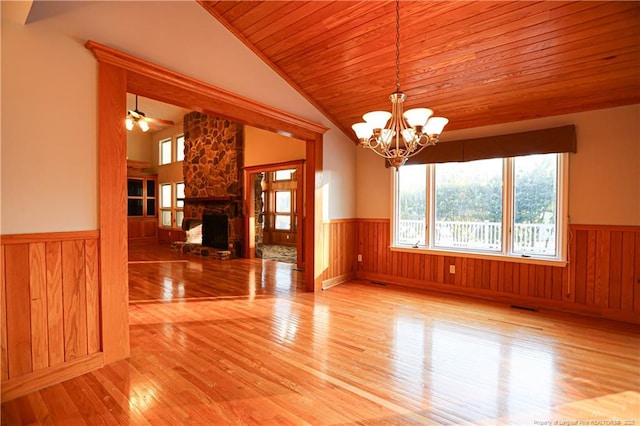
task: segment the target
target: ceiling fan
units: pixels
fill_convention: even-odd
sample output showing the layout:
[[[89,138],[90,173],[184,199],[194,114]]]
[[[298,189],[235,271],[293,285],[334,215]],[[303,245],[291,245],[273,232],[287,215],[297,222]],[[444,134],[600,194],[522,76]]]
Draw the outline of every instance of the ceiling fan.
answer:
[[[138,95],[135,95],[135,110],[129,110],[125,120],[125,125],[128,131],[132,131],[137,123],[137,126],[144,132],[150,131],[151,126],[158,129],[165,126],[170,126],[176,124],[170,120],[166,120],[155,118],[147,117],[144,112],[138,110]]]

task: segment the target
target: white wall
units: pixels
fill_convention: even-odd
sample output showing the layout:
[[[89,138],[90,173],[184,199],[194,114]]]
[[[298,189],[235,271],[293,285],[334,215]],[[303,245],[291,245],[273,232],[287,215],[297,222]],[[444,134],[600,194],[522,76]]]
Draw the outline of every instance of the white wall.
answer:
[[[151,148],[152,168],[158,175],[158,183],[181,182],[184,180],[183,161],[178,162],[174,161],[168,164],[163,165],[159,165],[159,142],[164,139],[171,138],[172,140],[172,160],[176,158],[176,137],[183,134],[183,123],[179,123],[154,133],[151,137]]]
[[[391,218],[391,191],[392,173],[396,170],[393,168],[386,168],[384,159],[367,149],[358,147],[356,157],[356,195],[357,217],[369,219]]]
[[[267,131],[250,126],[244,126],[244,167],[277,163],[305,159],[306,153],[306,143],[301,140],[284,136],[279,134]]]
[[[353,143],[310,104],[195,2],[79,2],[35,2],[29,16],[29,24],[21,25],[3,16],[1,32],[2,40],[2,188],[2,233],[9,234],[97,229],[97,65],[93,56],[83,45],[89,39],[324,125],[330,129],[324,136],[325,170],[322,183],[338,189],[330,191],[328,201],[330,218],[355,217],[355,201],[348,189],[354,187],[353,165],[355,154]],[[7,2],[1,2],[3,12],[12,6]]]
[[[152,144],[152,135],[147,132],[143,132],[137,126],[131,131],[127,131],[127,160],[145,161],[151,164],[152,162],[151,146]]]
[[[443,133],[442,141],[474,138],[576,124],[577,153],[569,155],[569,209],[570,223],[579,224],[640,225],[640,104],[621,107],[524,121],[448,132]],[[357,218],[389,218],[391,201],[391,174],[393,169],[385,169],[383,161],[373,153],[360,151],[357,155],[357,188],[356,192]]]

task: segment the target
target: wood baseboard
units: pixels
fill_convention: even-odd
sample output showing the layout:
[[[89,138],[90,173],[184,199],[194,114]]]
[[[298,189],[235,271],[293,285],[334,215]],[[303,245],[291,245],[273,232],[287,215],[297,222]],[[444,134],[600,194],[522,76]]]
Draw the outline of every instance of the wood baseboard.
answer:
[[[322,281],[322,289],[325,290],[335,286],[352,280],[356,278],[356,274],[354,271],[353,273],[349,273],[338,276],[328,279]]]
[[[507,304],[514,304],[581,315],[585,315],[614,320],[640,324],[640,314],[633,312],[627,312],[604,308],[600,308],[572,303],[522,296],[506,293],[499,293],[494,291],[467,287],[463,288],[454,285],[427,281],[423,281],[388,275],[363,272],[357,272],[357,279],[368,280],[380,283],[415,288],[423,290],[439,292],[484,299]]]

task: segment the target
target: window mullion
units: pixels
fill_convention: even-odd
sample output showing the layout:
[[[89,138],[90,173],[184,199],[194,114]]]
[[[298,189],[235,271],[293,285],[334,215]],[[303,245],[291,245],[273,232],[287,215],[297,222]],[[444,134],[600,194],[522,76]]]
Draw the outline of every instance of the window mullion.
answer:
[[[562,259],[566,259],[568,249],[565,242],[567,238],[569,218],[568,217],[568,164],[568,153],[557,155],[556,184],[556,254]]]
[[[400,203],[400,192],[399,171],[393,168],[391,173],[392,185],[392,205],[391,207],[393,214],[392,220],[390,222],[391,226],[390,233],[390,237],[391,239],[390,244],[394,246],[399,244],[398,231],[399,233]]]
[[[513,188],[513,158],[504,158],[503,191],[503,241],[503,254],[508,255],[512,255],[512,236],[514,223],[513,216],[513,201],[514,197]]]
[[[433,239],[431,234],[434,227],[435,220],[434,215],[435,215],[434,208],[434,176],[435,168],[432,164],[427,165],[426,182],[425,181],[426,189],[425,230],[425,247],[431,248]]]

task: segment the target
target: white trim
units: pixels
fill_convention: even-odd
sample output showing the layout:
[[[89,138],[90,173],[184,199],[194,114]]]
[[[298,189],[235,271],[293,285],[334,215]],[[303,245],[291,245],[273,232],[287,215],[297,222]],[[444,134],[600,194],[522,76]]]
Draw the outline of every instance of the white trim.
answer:
[[[559,259],[547,259],[535,257],[524,257],[508,256],[501,253],[492,254],[483,252],[479,253],[466,252],[440,249],[416,248],[405,246],[389,246],[390,251],[416,253],[428,255],[442,255],[446,256],[467,258],[491,260],[518,263],[532,264],[561,267],[565,267],[568,263],[568,261]]]

